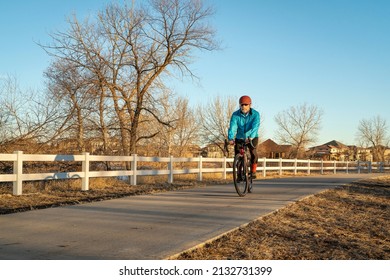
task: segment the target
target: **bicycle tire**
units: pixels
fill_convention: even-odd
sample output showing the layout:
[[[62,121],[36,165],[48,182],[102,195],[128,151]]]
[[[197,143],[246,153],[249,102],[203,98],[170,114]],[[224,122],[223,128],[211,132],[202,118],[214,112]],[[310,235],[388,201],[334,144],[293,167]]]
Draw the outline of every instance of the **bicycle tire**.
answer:
[[[241,197],[245,196],[247,192],[248,188],[248,169],[245,155],[243,156],[239,154],[237,154],[234,159],[233,166],[233,178],[235,189],[238,195]]]
[[[251,163],[250,156],[248,156],[247,159],[247,171],[246,175],[247,173],[248,182],[247,193],[252,193],[253,191],[253,181],[251,167]]]
[[[247,193],[252,193],[253,191],[253,187],[252,183],[253,185],[253,180],[250,174],[248,175],[249,179],[248,177],[248,182]]]

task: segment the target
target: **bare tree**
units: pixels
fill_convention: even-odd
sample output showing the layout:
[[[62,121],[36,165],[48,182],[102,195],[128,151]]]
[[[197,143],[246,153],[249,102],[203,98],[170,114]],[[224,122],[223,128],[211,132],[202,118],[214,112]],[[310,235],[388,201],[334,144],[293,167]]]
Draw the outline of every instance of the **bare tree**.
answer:
[[[180,157],[185,155],[185,152],[189,150],[193,146],[197,143],[198,137],[198,124],[195,115],[194,111],[189,107],[188,99],[179,97],[175,100],[173,114],[174,118],[175,118],[173,123],[171,133],[173,133],[173,143],[176,151],[173,151],[172,146],[170,149],[170,154]]]
[[[6,78],[0,80],[0,149],[6,152],[11,152],[15,149],[23,149],[24,151],[33,152],[39,151],[40,147],[54,136],[56,132],[53,128],[57,125],[60,117],[52,100],[44,97],[33,90],[22,90],[16,78],[8,75]]]
[[[387,123],[385,119],[378,115],[369,119],[362,119],[358,126],[357,138],[363,143],[367,145],[371,145],[373,153],[374,159],[372,160],[379,161],[385,161],[385,150],[390,143],[390,139],[387,135],[388,129]]]
[[[200,131],[201,139],[203,144],[212,144],[218,147],[225,156],[229,156],[227,146],[227,135],[231,116],[234,111],[237,107],[237,99],[234,97],[230,97],[224,98],[217,95],[213,100],[209,101],[206,105],[201,105],[197,110],[197,115],[199,119],[200,125]]]
[[[143,144],[153,144],[153,149],[149,150],[157,149],[157,154],[161,156],[184,156],[187,152],[191,152],[197,143],[198,137],[198,130],[197,119],[193,110],[189,105],[188,99],[174,94],[168,89],[164,89],[159,99],[147,104],[155,104],[161,108],[154,108],[154,110],[160,112],[158,118],[163,121],[163,123],[153,120],[149,120],[146,122],[142,122],[142,130],[146,130],[152,132],[156,131],[156,137],[152,139],[146,139]]]
[[[86,100],[90,100],[89,95],[85,94],[86,89],[85,86],[85,81],[77,70],[79,69],[67,61],[56,60],[45,73],[47,79],[48,91],[53,99],[58,102],[58,106],[61,106],[63,114],[63,123],[61,127],[67,127],[67,129],[61,131],[72,131],[75,126],[75,133],[70,133],[69,138],[77,140],[77,147],[79,152],[85,151],[85,119],[87,114],[90,114],[89,105],[87,108]]]
[[[104,10],[100,12],[95,22],[85,21],[81,23],[75,18],[69,21],[70,29],[65,32],[59,32],[52,34],[53,42],[52,46],[43,46],[48,53],[62,60],[67,60],[78,67],[85,77],[89,77],[101,91],[101,95],[109,98],[115,113],[122,147],[124,155],[136,152],[136,145],[140,138],[152,137],[156,135],[153,131],[150,135],[140,134],[139,129],[141,122],[149,117],[155,118],[159,123],[170,124],[158,118],[160,114],[153,109],[157,106],[147,103],[155,93],[164,77],[173,73],[194,76],[189,67],[192,57],[192,52],[197,49],[211,51],[217,49],[217,44],[215,40],[215,31],[209,27],[208,20],[213,13],[211,9],[203,6],[201,1],[193,0],[151,0],[148,7],[143,7],[125,4],[121,6],[114,4],[109,4]]]
[[[305,154],[305,150],[309,144],[314,143],[319,132],[323,111],[316,106],[312,105],[302,104],[304,105],[294,106],[277,114],[274,119],[278,126],[277,135],[278,140],[284,144],[289,144],[294,147],[292,157],[301,157]]]

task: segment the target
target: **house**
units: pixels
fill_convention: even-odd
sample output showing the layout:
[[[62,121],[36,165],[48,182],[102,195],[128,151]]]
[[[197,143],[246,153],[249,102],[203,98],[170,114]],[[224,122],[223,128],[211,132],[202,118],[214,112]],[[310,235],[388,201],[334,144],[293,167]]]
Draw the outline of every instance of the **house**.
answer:
[[[233,146],[228,145],[223,142],[218,142],[220,143],[213,143],[209,144],[205,147],[202,149],[201,154],[203,157],[218,158],[222,158],[222,157],[231,155],[231,157],[234,153],[234,149]],[[224,149],[228,149],[229,152],[228,152]]]
[[[271,139],[267,139],[267,140],[259,144],[257,149],[259,158],[265,157],[274,159],[279,158],[290,158],[290,157],[292,153],[292,146],[290,145],[280,145],[276,143],[272,140]]]
[[[351,154],[350,147],[342,143],[335,140],[326,143],[318,146],[312,147],[308,150],[309,157],[312,159],[333,160],[348,160],[351,156]]]
[[[341,143],[335,140],[329,142],[318,146],[312,147],[308,150],[308,153],[312,159],[334,160],[343,161],[354,161],[358,160],[363,161],[382,161],[382,157],[384,161],[390,161],[390,147],[380,146],[376,148],[380,152],[381,156],[378,155],[373,147],[360,147],[353,145],[348,146]]]
[[[358,148],[357,159],[362,160],[375,161],[390,161],[390,147],[389,147],[382,145],[378,145],[375,147],[373,146],[365,148]]]
[[[372,161],[373,157],[371,148],[365,148],[356,146],[352,145],[354,146],[349,146],[350,151],[350,155],[349,160],[354,160],[368,161]]]
[[[390,147],[386,147],[384,153],[384,157],[385,161],[390,162]]]

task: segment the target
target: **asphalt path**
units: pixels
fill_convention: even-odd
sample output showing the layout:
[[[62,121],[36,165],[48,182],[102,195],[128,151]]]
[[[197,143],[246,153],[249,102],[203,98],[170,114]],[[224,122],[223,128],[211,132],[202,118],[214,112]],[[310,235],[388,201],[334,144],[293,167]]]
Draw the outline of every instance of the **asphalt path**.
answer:
[[[217,185],[148,195],[136,196],[78,205],[30,211],[0,216],[0,259],[7,260],[161,260],[210,240],[224,233],[283,207],[288,204],[321,191],[375,175],[371,174],[337,174],[260,180],[254,180],[254,192],[244,197],[238,197],[232,185]]]

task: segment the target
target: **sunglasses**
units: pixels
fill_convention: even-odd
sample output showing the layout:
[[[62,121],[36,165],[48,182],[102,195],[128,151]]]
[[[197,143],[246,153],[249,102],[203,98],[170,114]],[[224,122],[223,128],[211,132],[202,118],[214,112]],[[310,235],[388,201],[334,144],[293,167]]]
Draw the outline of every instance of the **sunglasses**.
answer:
[[[251,104],[240,104],[240,106],[249,106]]]

